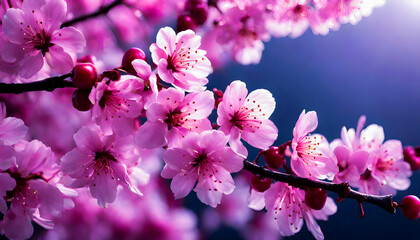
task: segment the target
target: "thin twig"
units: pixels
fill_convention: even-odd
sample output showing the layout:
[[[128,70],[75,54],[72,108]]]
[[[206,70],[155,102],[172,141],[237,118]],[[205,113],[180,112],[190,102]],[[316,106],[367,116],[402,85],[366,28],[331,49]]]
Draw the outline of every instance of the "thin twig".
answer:
[[[378,206],[387,211],[391,213],[395,213],[396,208],[392,200],[392,195],[387,195],[383,196],[373,195],[361,193],[351,189],[347,183],[336,184],[334,183],[320,181],[316,181],[292,175],[274,171],[272,171],[257,165],[245,159],[244,162],[244,169],[245,169],[255,174],[259,174],[261,176],[282,182],[287,183],[295,187],[304,188],[302,187],[317,188],[321,188],[331,192],[337,193],[339,196],[339,198],[350,198],[355,200],[360,203],[365,202],[373,204]]]
[[[116,0],[114,1],[108,5],[100,7],[98,10],[92,13],[80,16],[71,20],[64,22],[61,26],[61,28],[71,26],[77,23],[84,21],[88,19],[94,18],[101,15],[106,14],[113,8],[123,3],[123,0]]]
[[[0,83],[0,93],[8,93],[17,94],[25,92],[36,91],[47,91],[51,92],[58,88],[75,87],[71,81],[67,81],[64,79],[71,77],[71,73],[69,73],[64,75],[52,77],[42,80],[34,82],[26,83]]]

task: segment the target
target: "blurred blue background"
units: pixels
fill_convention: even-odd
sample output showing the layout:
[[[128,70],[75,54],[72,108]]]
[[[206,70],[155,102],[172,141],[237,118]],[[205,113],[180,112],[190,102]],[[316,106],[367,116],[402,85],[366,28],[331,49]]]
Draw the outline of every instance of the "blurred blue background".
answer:
[[[249,90],[264,88],[272,91],[277,103],[276,110],[272,117],[279,130],[278,145],[292,139],[292,129],[302,109],[315,110],[318,114],[319,124],[316,132],[323,133],[330,141],[339,137],[342,126],[355,128],[359,117],[364,113],[367,117],[367,125],[376,123],[384,127],[386,139],[400,139],[404,145],[420,145],[420,0],[403,0],[395,1],[389,0],[384,7],[375,9],[370,17],[364,18],[355,26],[349,24],[341,26],[340,30],[324,36],[314,36],[310,30],[297,39],[284,38],[272,40],[266,44],[261,63],[255,66],[243,66],[233,63],[225,69],[217,71],[210,76],[209,90],[216,86],[224,91],[225,87],[232,81],[238,79],[246,82]],[[365,218],[361,220],[358,205],[355,201],[347,199],[338,204],[338,212],[326,222],[318,221],[327,239],[420,239],[419,232],[420,220],[414,221],[406,219],[400,211],[393,215],[369,204],[364,204]],[[395,198],[399,203],[405,195],[412,194],[420,196],[420,173],[416,171],[411,179],[413,183],[407,191],[399,192]],[[299,233],[287,239],[313,239],[305,225]],[[228,231],[233,239],[238,236]],[[249,155],[256,156],[256,150]]]

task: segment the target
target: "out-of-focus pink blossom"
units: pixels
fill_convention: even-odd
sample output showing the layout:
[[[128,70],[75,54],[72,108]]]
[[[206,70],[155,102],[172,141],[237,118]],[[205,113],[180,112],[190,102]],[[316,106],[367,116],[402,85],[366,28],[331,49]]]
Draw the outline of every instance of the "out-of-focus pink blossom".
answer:
[[[291,166],[293,170],[298,176],[315,179],[313,178],[323,179],[327,178],[331,180],[338,171],[337,160],[332,153],[329,147],[328,141],[320,134],[308,135],[317,128],[318,122],[316,112],[312,111],[305,113],[304,109],[301,113],[293,131],[292,149]]]
[[[244,82],[238,81],[234,81],[227,87],[223,96],[223,100],[219,105],[217,110],[218,114],[217,122],[220,126],[220,130],[230,137],[229,140],[229,144],[235,152],[245,157],[247,156],[247,150],[240,140],[241,138],[243,139],[252,146],[261,149],[265,149],[273,144],[277,137],[278,130],[271,120],[268,119],[274,111],[275,105],[275,101],[270,92],[263,89],[259,89],[252,92],[248,95],[248,91]]]
[[[322,210],[314,210],[308,207],[305,202],[305,194],[304,190],[292,187],[285,183],[277,182],[271,186],[271,188],[265,192],[265,197],[266,207],[269,214],[274,217],[278,224],[281,236],[290,236],[300,231],[303,225],[303,220],[305,220],[308,229],[316,239],[324,239],[324,236],[316,220],[327,220],[328,216],[332,215],[337,211],[337,207],[331,198],[327,198],[327,201]]]
[[[334,20],[335,24],[346,23],[350,23],[354,25],[360,21],[362,17],[366,17],[370,15],[374,7],[378,7],[382,6],[385,2],[385,0],[371,0],[367,1],[363,0],[330,0],[325,3],[322,9],[320,9],[320,16],[325,19]]]
[[[135,120],[143,112],[144,103],[141,95],[145,87],[144,82],[142,79],[132,76],[125,75],[127,76],[121,76],[121,79],[117,81],[112,81],[107,78],[105,78],[94,86],[89,96],[90,101],[94,104],[92,111],[92,118],[100,127],[103,133],[109,135],[113,133],[123,136],[127,136],[135,130]]]
[[[177,34],[176,34],[174,30],[168,27],[166,27],[159,30],[156,40],[157,41],[150,46],[153,61],[157,66],[158,73],[161,79],[166,82],[172,84],[176,87],[186,91],[201,91],[205,89],[204,85],[206,85],[208,81],[206,77],[212,72],[211,64],[205,55],[206,51],[199,49],[201,42],[201,37],[197,35],[191,30],[183,31]]]
[[[77,188],[88,186],[92,197],[96,198],[100,207],[106,207],[108,203],[114,202],[117,194],[117,187],[120,185],[127,187],[136,194],[141,195],[140,191],[137,188],[132,182],[127,172],[127,167],[135,166],[141,157],[134,153],[133,138],[130,136],[124,138],[120,138],[115,135],[104,135],[100,130],[98,126],[94,125],[89,127],[83,127],[76,133],[74,137],[77,147],[63,156],[60,163],[62,168],[63,173],[68,175],[73,179],[66,184],[70,187]]]
[[[67,5],[64,0],[28,0],[23,2],[22,9],[8,9],[3,19],[2,24],[3,31],[9,42],[4,43],[1,53],[3,60],[7,62],[19,61],[19,76],[29,78],[39,71],[42,67],[44,63],[44,58],[56,73],[69,73],[75,64],[71,54],[82,51],[86,43],[82,33],[73,27],[60,28],[61,23],[66,19]]]
[[[235,178],[236,187],[232,194],[228,195],[223,195],[221,202],[216,208],[206,208],[202,216],[203,218],[203,224],[207,231],[214,231],[222,224],[226,225],[241,231],[245,228],[248,221],[252,218],[253,212],[247,205],[247,200],[244,196],[248,195],[249,191],[249,184],[245,176],[240,176]]]
[[[178,147],[168,149],[164,155],[164,160],[166,165],[161,174],[165,178],[173,178],[171,185],[171,189],[174,193],[176,199],[186,197],[197,182],[195,189],[198,197],[202,202],[215,208],[220,202],[223,194],[231,194],[235,188],[235,184],[230,173],[240,171],[243,167],[243,158],[233,152],[230,147],[226,146],[228,139],[221,131],[212,131],[205,131],[200,134],[194,133],[189,133],[182,141]]]
[[[141,148],[151,149],[168,144],[169,147],[176,146],[180,140],[189,132],[195,132],[199,133],[205,130],[211,130],[211,122],[207,119],[214,107],[214,99],[213,94],[209,91],[187,94],[185,97],[183,91],[173,88],[161,90],[158,95],[157,102],[152,104],[147,110],[146,114],[147,118],[147,122],[141,126],[136,135],[136,144]]]
[[[271,38],[265,27],[266,22],[264,17],[266,16],[265,7],[259,3],[255,2],[243,8],[237,7],[233,7],[225,11],[223,15],[223,19],[219,21],[214,34],[218,36],[217,40],[219,44],[226,45],[225,48],[230,50],[232,53],[235,61],[245,65],[252,64],[257,64],[260,62],[264,48],[264,45],[262,41],[267,41]]]
[[[268,30],[273,36],[278,37],[290,36],[291,38],[295,38],[300,36],[306,31],[309,26],[311,26],[312,30],[315,34],[320,34],[324,35],[329,32],[329,28],[323,20],[319,16],[316,10],[311,5],[309,0],[280,0],[273,5],[272,10],[272,18],[268,20],[266,26]]]

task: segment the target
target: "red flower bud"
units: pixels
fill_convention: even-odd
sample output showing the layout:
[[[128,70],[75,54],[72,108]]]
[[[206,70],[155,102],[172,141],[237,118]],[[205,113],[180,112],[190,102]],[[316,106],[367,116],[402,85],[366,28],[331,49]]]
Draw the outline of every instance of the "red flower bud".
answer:
[[[285,153],[283,148],[275,147],[277,146],[272,146],[267,150],[262,153],[265,162],[270,169],[276,170],[283,166],[283,165],[285,161]]]
[[[306,205],[315,210],[321,210],[325,205],[327,198],[327,191],[323,189],[319,188],[308,188],[306,189],[305,190],[305,199]]]
[[[411,146],[406,146],[404,149],[403,153],[404,157],[404,161],[408,162],[410,164],[411,168],[411,170],[415,171],[420,169],[420,147],[417,147],[415,148]]]
[[[399,205],[401,208],[404,215],[409,219],[415,220],[419,218],[420,216],[420,200],[417,196],[411,195],[404,197],[400,205]]]
[[[90,63],[80,63],[75,66],[72,73],[72,81],[75,87],[79,88],[80,89],[90,89],[94,84],[97,78],[97,74],[96,69],[94,65]]]
[[[184,31],[189,29],[194,30],[195,30],[197,26],[194,19],[192,18],[190,17],[192,16],[187,15],[183,14],[185,15],[180,15],[177,19],[177,28],[176,26],[177,32],[179,32]]]
[[[132,48],[128,50],[127,50],[124,55],[122,60],[121,67],[123,69],[132,74],[136,74],[136,72],[131,64],[133,60],[140,59],[146,61],[147,59],[145,54],[141,49],[137,48]]]
[[[252,175],[251,180],[251,185],[253,189],[259,192],[264,192],[270,188],[272,182],[270,178],[261,178],[255,175]]]
[[[72,99],[72,103],[75,108],[80,111],[86,111],[90,110],[93,106],[89,99],[90,90],[88,90],[76,89],[73,94]]]

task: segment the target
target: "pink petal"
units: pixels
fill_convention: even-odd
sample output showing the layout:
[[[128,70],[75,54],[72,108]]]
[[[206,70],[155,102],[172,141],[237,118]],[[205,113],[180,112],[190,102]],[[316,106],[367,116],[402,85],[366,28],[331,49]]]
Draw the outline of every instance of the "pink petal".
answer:
[[[167,59],[168,57],[167,53],[162,49],[158,47],[156,43],[153,43],[150,47],[149,49],[151,53],[152,59],[154,64],[158,65],[160,60],[163,59]]]
[[[131,135],[136,129],[135,124],[135,120],[134,118],[120,117],[122,118],[114,119],[114,121],[112,123],[112,127],[113,133],[119,136],[124,137]]]
[[[83,51],[83,50],[86,45],[86,41],[83,35],[80,31],[73,27],[66,27],[54,32],[51,39],[51,43],[55,44],[63,48],[65,52],[68,52],[75,53]]]
[[[293,130],[293,134],[294,138],[298,139],[305,136],[309,133],[313,131],[317,128],[318,122],[317,115],[315,111],[311,111],[305,114],[305,110],[303,110],[298,120],[294,129]]]
[[[221,131],[217,131],[213,130],[214,131],[207,131],[202,133],[199,142],[199,144],[201,148],[206,149],[206,152],[210,153],[213,152],[223,152],[228,141],[228,138]]]
[[[162,104],[167,110],[172,111],[184,100],[184,92],[180,90],[172,88],[167,88],[169,89],[162,90],[159,92],[157,101]]]
[[[171,183],[171,189],[174,194],[176,200],[177,199],[183,198],[185,197],[190,193],[194,186],[198,178],[197,170],[193,169],[188,172],[182,172],[174,177]]]
[[[368,126],[368,127],[361,131],[360,142],[364,149],[370,152],[372,151],[376,151],[380,147],[384,140],[385,136],[384,137],[384,132],[382,127],[375,124],[373,124]]]
[[[165,106],[159,103],[154,103],[147,109],[146,116],[147,116],[147,120],[151,122],[162,121],[168,118],[169,110],[164,107]]]
[[[2,42],[1,51],[1,58],[6,62],[10,63],[14,63],[19,61],[23,59],[25,54],[21,46],[22,45],[17,45],[13,43],[6,41],[7,42]]]
[[[240,130],[236,127],[231,129],[230,134],[229,144],[233,151],[243,157],[246,158],[248,153],[246,148],[242,143],[240,140],[241,136]]]
[[[176,52],[179,52],[181,48],[191,48],[191,51],[195,51],[196,50],[200,47],[201,43],[201,37],[195,34],[195,32],[191,30],[185,30],[187,31],[182,31],[177,34],[176,37],[176,42],[178,43],[176,46]]]
[[[264,89],[257,89],[259,90],[252,91],[248,96],[245,104],[248,108],[253,109],[251,108],[257,109],[259,108],[263,111],[259,112],[258,110],[258,116],[263,119],[268,119],[274,111],[276,105],[275,100],[270,92]],[[257,107],[260,106],[262,107]]]
[[[38,54],[34,56],[30,56],[26,57],[20,62],[19,75],[20,76],[24,78],[29,78],[36,74],[37,73],[42,69],[44,63],[44,59],[41,52],[38,53]]]
[[[40,216],[44,218],[54,216],[58,216],[62,212],[64,203],[62,194],[58,188],[41,180],[31,180],[29,183],[29,187],[35,191],[37,197],[40,202],[39,210],[40,212]]]
[[[215,103],[214,97],[212,92],[208,91],[203,91],[205,92],[197,93],[191,93],[186,95],[183,102],[185,106],[181,108],[181,112],[185,114],[189,113],[188,118],[199,119],[207,118],[213,110],[214,108],[214,101]]]
[[[348,162],[349,155],[350,153],[347,147],[341,146],[337,146],[333,151],[338,161],[338,165],[341,166],[347,166]]]
[[[165,123],[161,122],[150,122],[148,121],[140,127],[136,134],[135,138],[135,142],[138,147],[146,149],[151,149],[163,146],[166,142],[165,136],[168,130],[167,131],[167,126]]]
[[[311,232],[315,239],[319,240],[324,239],[324,236],[319,225],[318,225],[316,221],[310,212],[303,211],[303,216],[305,220],[308,230]]]
[[[220,163],[216,163],[231,173],[240,171],[244,166],[243,163],[244,158],[234,152],[231,148],[227,147],[225,147],[225,149],[223,152],[223,159]]]
[[[5,201],[3,197],[7,196],[6,195],[6,191],[12,191],[16,186],[16,181],[7,173],[0,173],[0,212],[4,214],[5,214],[7,210],[7,206]]]
[[[108,174],[101,173],[98,175],[95,174],[95,178],[94,179],[91,183],[89,188],[91,193],[92,197],[96,198],[99,206],[103,207],[107,207],[107,203],[112,203],[116,199],[117,187],[117,180],[110,175]]]
[[[23,10],[11,8],[6,13],[3,18],[2,23],[2,28],[3,32],[6,36],[10,42],[17,44],[21,44],[25,43],[24,36],[21,30],[23,28],[21,23],[25,23]]]
[[[223,100],[221,104],[223,104],[227,107],[231,108],[234,112],[240,109],[240,107],[244,105],[248,91],[244,82],[240,81],[236,80],[238,81],[233,81],[226,89],[225,93],[224,94]]]
[[[132,63],[131,63],[136,72],[138,76],[145,80],[149,79],[149,78],[151,74],[151,69],[150,65],[148,65],[146,61],[139,59],[135,59],[137,60],[132,61]]]
[[[19,215],[14,212],[15,211],[9,210],[5,215],[3,221],[3,230],[5,235],[10,239],[29,239],[32,235],[34,230],[32,225],[31,223],[31,219],[26,214],[24,215]]]
[[[76,148],[71,151],[67,153],[62,157],[60,161],[61,169],[65,175],[66,174],[67,174],[73,177],[77,176],[81,173],[84,172],[85,166],[86,163],[94,160],[94,152],[89,153],[85,153],[81,152],[78,148]]]
[[[173,149],[169,149],[165,152],[163,157],[166,164],[171,168],[179,172],[190,172],[191,169],[193,169],[192,163],[194,162],[194,158],[187,150],[180,148],[171,148]]]
[[[100,132],[99,128],[97,126],[93,128],[88,127],[84,126],[74,135],[74,140],[79,149],[80,149],[85,152],[89,153],[94,152],[99,152],[102,150],[103,146],[100,136],[99,137]]]
[[[161,177],[165,178],[166,179],[170,179],[175,177],[179,172],[179,170],[176,170],[172,168],[168,165],[166,164],[163,169],[161,173]]]
[[[61,23],[65,20],[67,11],[67,5],[65,1],[63,0],[47,0],[45,5],[42,8],[44,15],[45,13],[44,17],[46,24],[44,27],[46,27],[48,32],[50,33],[55,30],[60,28]]]
[[[174,50],[176,38],[176,34],[173,29],[169,27],[164,27],[166,28],[161,28],[157,34],[156,41],[157,46],[162,49],[164,49],[167,54],[167,55],[171,55],[175,49]]]
[[[278,132],[277,128],[272,121],[267,119],[268,120],[263,121],[263,122],[255,132],[243,131],[242,134],[242,138],[252,146],[261,149],[266,149],[272,145],[277,138],[277,132]]]
[[[264,193],[259,192],[252,189],[251,188],[250,195],[248,201],[248,207],[257,211],[258,211],[262,210],[265,206],[264,195]]]
[[[72,70],[74,66],[74,61],[71,56],[67,53],[65,52],[63,48],[57,45],[53,45],[55,46],[50,47],[48,52],[45,53],[45,58],[47,62],[54,71],[55,72],[59,74],[63,74],[70,73]]]
[[[8,117],[0,121],[0,139],[4,144],[8,145],[12,145],[24,138],[28,130],[28,127],[24,125],[24,122],[20,119],[12,117]]]

